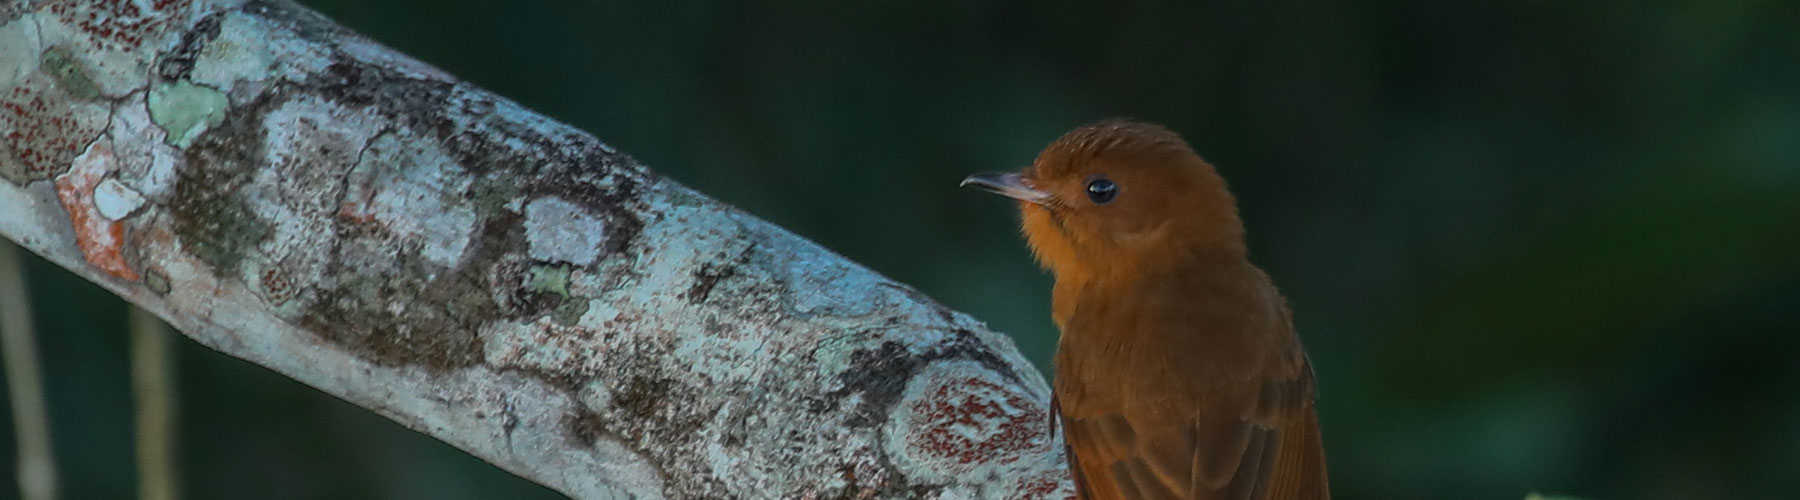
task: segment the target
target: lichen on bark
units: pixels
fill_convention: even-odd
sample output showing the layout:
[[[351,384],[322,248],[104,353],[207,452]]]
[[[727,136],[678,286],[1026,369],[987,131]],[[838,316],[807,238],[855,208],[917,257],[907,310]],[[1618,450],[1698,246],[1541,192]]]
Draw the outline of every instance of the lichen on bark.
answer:
[[[1046,384],[1006,339],[976,321],[801,238],[663,178],[599,140],[448,76],[281,0],[91,1],[8,3],[0,33],[0,163],[0,234],[158,314],[196,341],[276,370],[462,448],[519,475],[582,498],[1053,498],[1069,492],[1057,444],[1044,419]]]

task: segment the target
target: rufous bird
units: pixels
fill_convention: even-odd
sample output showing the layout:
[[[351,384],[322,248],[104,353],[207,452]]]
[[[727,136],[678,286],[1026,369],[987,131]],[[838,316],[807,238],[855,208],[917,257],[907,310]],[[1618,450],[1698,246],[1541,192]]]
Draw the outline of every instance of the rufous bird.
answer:
[[[1159,125],[1114,119],[1082,126],[1054,141],[1023,171],[970,175],[963,183],[1019,200],[1024,236],[1037,260],[1054,275],[1053,318],[1061,333],[1055,360],[1052,426],[1059,414],[1078,500],[1329,499],[1327,472],[1315,406],[1313,370],[1292,325],[1289,307],[1268,276],[1248,260],[1243,227],[1235,201],[1222,177],[1178,135]]]

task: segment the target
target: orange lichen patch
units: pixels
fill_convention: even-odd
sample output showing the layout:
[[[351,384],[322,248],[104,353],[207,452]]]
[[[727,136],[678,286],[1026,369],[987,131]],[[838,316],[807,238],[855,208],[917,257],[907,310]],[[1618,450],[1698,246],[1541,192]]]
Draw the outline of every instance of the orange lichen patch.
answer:
[[[1015,390],[982,377],[964,375],[939,381],[927,389],[923,397],[911,403],[909,410],[923,417],[906,442],[916,456],[929,457],[952,468],[1009,464],[1047,444],[1048,437],[1043,408],[1034,400]]]
[[[116,169],[117,162],[108,140],[96,140],[89,145],[85,153],[75,158],[69,172],[55,177],[54,183],[59,200],[70,217],[77,243],[88,263],[120,279],[137,281],[141,278],[127,263],[122,252],[125,239],[123,223],[104,218],[94,203],[94,189]]]

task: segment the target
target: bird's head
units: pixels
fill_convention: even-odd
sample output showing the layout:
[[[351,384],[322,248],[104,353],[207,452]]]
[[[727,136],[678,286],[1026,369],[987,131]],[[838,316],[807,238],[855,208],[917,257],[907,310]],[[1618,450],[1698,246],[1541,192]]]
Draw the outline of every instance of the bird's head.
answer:
[[[1213,167],[1200,158],[1180,136],[1159,125],[1123,120],[1107,120],[1079,127],[1051,143],[1030,166],[1016,172],[975,174],[962,183],[1018,200],[1022,215],[1022,230],[1038,261],[1056,275],[1058,280],[1086,281],[1097,276],[1128,280],[1170,270],[1202,252],[1244,253],[1243,234],[1234,199]]]

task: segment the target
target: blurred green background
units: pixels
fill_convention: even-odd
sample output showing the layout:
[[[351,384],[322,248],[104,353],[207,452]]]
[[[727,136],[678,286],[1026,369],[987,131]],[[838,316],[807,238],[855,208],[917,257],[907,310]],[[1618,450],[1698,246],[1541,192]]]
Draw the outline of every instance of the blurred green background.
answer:
[[[1792,498],[1800,484],[1800,173],[1800,2],[1743,0],[1669,2],[1428,1],[1314,2],[998,1],[948,2],[311,0],[306,3],[353,29],[594,134],[671,177],[800,233],[1013,335],[1027,355],[1046,369],[1056,333],[1048,318],[1049,277],[1037,271],[1018,238],[1010,204],[954,185],[967,172],[1021,167],[1061,132],[1095,118],[1129,116],[1168,124],[1222,169],[1242,202],[1254,256],[1290,297],[1321,382],[1320,404],[1336,499],[1517,499],[1533,489],[1603,499]],[[185,484],[193,498],[554,498],[554,494],[288,379],[182,341]],[[35,259],[31,270],[66,498],[127,498],[134,483],[124,304],[102,291]],[[12,475],[9,432],[0,469]]]

